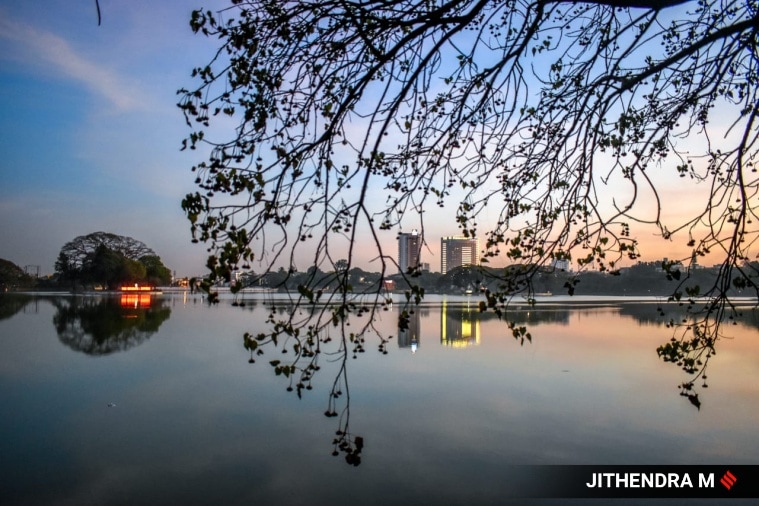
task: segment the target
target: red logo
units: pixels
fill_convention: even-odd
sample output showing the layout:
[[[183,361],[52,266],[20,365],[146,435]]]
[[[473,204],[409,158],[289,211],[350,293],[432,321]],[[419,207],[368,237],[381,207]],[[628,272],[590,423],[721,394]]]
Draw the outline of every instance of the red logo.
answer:
[[[729,491],[734,485],[737,482],[737,478],[728,470],[722,478],[721,477],[720,483]]]

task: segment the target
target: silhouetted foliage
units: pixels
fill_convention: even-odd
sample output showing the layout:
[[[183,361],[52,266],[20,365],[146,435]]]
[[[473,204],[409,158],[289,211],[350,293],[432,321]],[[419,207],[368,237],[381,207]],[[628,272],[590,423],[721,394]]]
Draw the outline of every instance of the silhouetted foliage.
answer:
[[[24,272],[22,268],[10,261],[4,259],[0,259],[0,292],[1,292],[23,288],[29,288],[33,286],[34,282],[33,278]]]
[[[165,285],[171,281],[171,272],[154,252],[143,243],[132,238],[103,232],[98,232],[84,236],[80,236],[63,245],[55,264],[55,268],[61,283],[71,283],[72,289],[78,285],[100,285],[114,290],[124,283],[146,282]]]
[[[163,264],[160,258],[156,255],[146,255],[139,258],[139,262],[144,266],[146,271],[145,274],[146,280],[150,283],[157,286],[166,286],[170,284],[172,279],[172,274],[170,269]]]
[[[213,38],[220,47],[212,60],[193,69],[196,85],[180,91],[179,105],[193,130],[183,144],[192,150],[202,147],[208,158],[193,168],[199,190],[182,201],[195,240],[209,243],[210,284],[253,261],[263,262],[267,275],[279,262],[295,266],[296,251],[310,245],[313,267],[329,274],[306,276],[297,288],[301,304],[333,301],[333,310],[312,312],[306,322],[289,313],[273,319],[270,337],[285,336],[300,341],[368,306],[352,302],[356,287],[348,281],[358,248],[374,248],[382,280],[398,266],[393,254],[384,250],[381,235],[413,219],[424,234],[425,213],[453,202],[461,235],[484,237],[483,263],[498,257],[519,264],[501,270],[483,293],[482,309],[501,314],[515,295],[534,296],[536,279],[551,262],[570,260],[576,268],[618,273],[620,260],[641,258],[635,226],[652,225],[665,241],[679,240],[693,251],[681,271],[674,260],[662,264],[662,276],[672,281],[671,300],[685,303],[696,317],[683,327],[678,341],[712,349],[721,325],[734,311],[729,295],[734,288],[757,296],[756,241],[757,176],[759,6],[755,0],[688,1],[618,0],[561,1],[525,0],[368,0],[364,2],[237,0],[221,12],[195,11],[190,22],[193,31]],[[662,194],[657,173],[671,173],[685,185],[704,186],[703,207],[677,222],[663,217],[680,203]],[[694,259],[717,254],[720,267],[704,286],[696,280]],[[373,294],[371,312],[386,304],[383,282],[362,289]],[[411,279],[407,297],[420,302],[425,290]],[[571,275],[561,288],[573,295],[583,281]]]

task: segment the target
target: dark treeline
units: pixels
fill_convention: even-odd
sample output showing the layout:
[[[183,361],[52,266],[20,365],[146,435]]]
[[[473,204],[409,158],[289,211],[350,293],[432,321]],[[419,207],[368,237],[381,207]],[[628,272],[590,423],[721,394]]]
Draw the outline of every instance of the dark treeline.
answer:
[[[34,281],[33,277],[29,275],[20,267],[12,262],[4,259],[0,259],[0,292],[30,288],[34,286]]]
[[[650,296],[668,297],[680,291],[684,299],[687,295],[686,288],[693,290],[693,295],[700,295],[714,285],[718,278],[717,268],[706,268],[698,267],[687,269],[681,265],[668,264],[664,262],[648,262],[621,269],[613,273],[593,271],[576,273],[546,268],[537,270],[531,281],[533,293],[560,295],[564,294],[583,295]],[[379,273],[366,272],[357,267],[346,272],[324,272],[311,266],[306,272],[281,270],[264,274],[247,273],[239,278],[242,288],[255,287],[278,289],[282,291],[297,291],[300,287],[308,285],[327,292],[338,284],[339,277],[347,276],[354,293],[370,292],[380,287],[395,291],[406,291],[414,284],[424,289],[425,293],[457,294],[498,289],[503,268],[479,267],[459,267],[445,274],[426,272],[411,276],[393,275],[383,280]],[[733,288],[731,295],[741,295],[740,288]]]

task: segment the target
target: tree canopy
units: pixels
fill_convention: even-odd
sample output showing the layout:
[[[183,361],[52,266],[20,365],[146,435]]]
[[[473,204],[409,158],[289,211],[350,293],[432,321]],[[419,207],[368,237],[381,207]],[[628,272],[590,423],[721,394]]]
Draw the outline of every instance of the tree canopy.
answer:
[[[497,311],[517,293],[532,293],[531,280],[542,267],[556,260],[570,260],[576,268],[616,272],[623,260],[637,260],[642,253],[637,230],[653,226],[663,241],[682,243],[689,251],[682,261],[706,257],[721,265],[714,284],[700,287],[664,263],[665,275],[678,277],[671,298],[697,304],[699,295],[708,297],[699,323],[683,327],[683,347],[670,356],[676,363],[710,355],[716,327],[730,307],[727,293],[732,286],[757,292],[753,260],[757,254],[757,147],[759,20],[756,0],[681,1],[615,0],[313,0],[306,2],[271,0],[235,0],[221,12],[194,11],[191,29],[219,41],[215,58],[193,69],[194,85],[180,91],[179,105],[192,129],[183,146],[202,152],[204,160],[193,167],[199,189],[183,200],[195,240],[209,243],[211,275],[229,279],[231,271],[256,259],[270,269],[278,264],[294,265],[295,251],[309,246],[315,264],[335,273],[332,287],[346,310],[351,289],[346,273],[354,266],[357,248],[374,248],[383,276],[394,263],[394,252],[382,249],[381,230],[397,230],[411,219],[423,233],[427,213],[452,204],[456,209],[455,221],[463,235],[484,237],[482,262],[497,259],[523,267],[502,269],[498,287],[485,293],[485,307]],[[687,216],[670,214],[686,204],[663,192],[662,181],[672,176],[700,191]],[[316,297],[307,281],[299,292],[309,302]],[[292,319],[273,331],[293,333]]]
[[[83,236],[77,237],[63,246],[56,261],[55,270],[62,279],[71,283],[98,284],[111,288],[126,282],[148,282],[164,285],[171,281],[171,272],[161,261],[154,251],[141,242],[132,238],[104,232],[96,232]]]
[[[198,240],[211,241],[222,272],[255,258],[274,258],[293,249],[293,241],[314,239],[317,265],[329,260],[330,245],[321,231],[354,237],[361,232],[373,238],[380,257],[391,263],[376,237],[377,229],[397,227],[405,216],[445,202],[457,189],[458,223],[465,235],[486,235],[485,258],[501,255],[513,260],[539,265],[550,259],[572,258],[577,264],[613,268],[620,257],[638,258],[640,251],[630,228],[641,221],[656,225],[665,239],[682,236],[698,256],[722,249],[726,263],[737,269],[750,254],[756,236],[748,226],[753,214],[756,98],[756,4],[749,1],[695,2],[598,1],[580,2],[513,1],[346,1],[285,2],[241,1],[218,15],[196,11],[191,22],[193,29],[222,39],[215,61],[194,70],[199,87],[182,91],[181,107],[190,123],[209,127],[214,115],[231,115],[239,124],[229,139],[211,140],[201,128],[186,140],[192,148],[206,140],[212,147],[208,161],[195,166],[203,193],[190,194],[183,202]],[[659,196],[652,173],[665,170],[711,186],[711,195],[699,214],[673,226],[661,220],[662,199],[642,199],[644,193]],[[715,106],[728,115],[731,135],[723,139],[725,122],[711,128]],[[494,223],[478,223],[478,215],[497,204],[501,214]],[[600,193],[617,178],[628,183],[608,201]],[[388,196],[384,204],[366,198],[370,189],[383,188]],[[688,136],[708,141],[694,150]],[[243,197],[238,201],[221,198],[224,194]]]
[[[29,287],[33,285],[33,279],[29,275],[25,273],[23,269],[11,261],[0,258],[0,292],[11,290],[18,288]]]

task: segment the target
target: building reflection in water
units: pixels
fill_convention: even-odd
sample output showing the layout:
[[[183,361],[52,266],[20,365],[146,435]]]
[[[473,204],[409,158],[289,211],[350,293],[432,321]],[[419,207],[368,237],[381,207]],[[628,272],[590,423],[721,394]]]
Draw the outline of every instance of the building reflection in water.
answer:
[[[409,313],[408,328],[403,330],[399,330],[398,337],[398,344],[399,348],[410,348],[412,353],[416,352],[420,343],[421,331],[421,322],[422,312],[421,308],[417,308]]]
[[[443,300],[441,311],[441,345],[459,348],[479,344],[480,340],[480,322],[477,313],[470,308],[468,304],[465,306],[449,306],[447,302]]]

